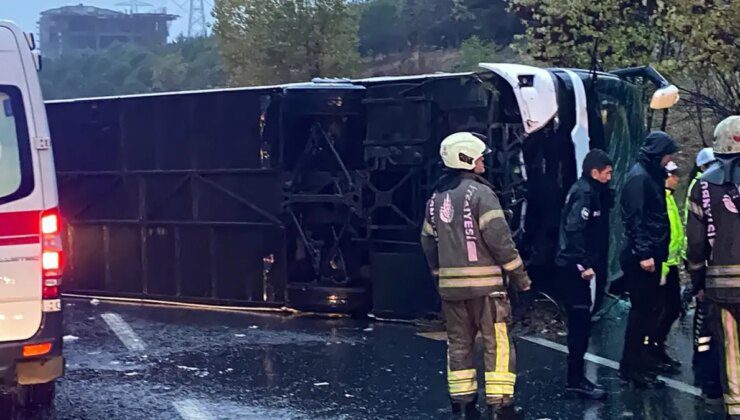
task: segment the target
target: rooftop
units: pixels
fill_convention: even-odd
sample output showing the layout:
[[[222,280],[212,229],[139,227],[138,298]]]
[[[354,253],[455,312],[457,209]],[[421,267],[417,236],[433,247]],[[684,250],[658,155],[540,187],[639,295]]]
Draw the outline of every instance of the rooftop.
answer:
[[[77,4],[79,5],[67,6],[51,9],[41,12],[41,15],[46,17],[53,16],[88,16],[110,18],[115,18],[125,16],[140,16],[144,17],[161,16],[166,16],[170,21],[175,19],[179,16],[165,13],[138,13],[131,15],[118,11],[91,6],[87,6],[82,4]]]

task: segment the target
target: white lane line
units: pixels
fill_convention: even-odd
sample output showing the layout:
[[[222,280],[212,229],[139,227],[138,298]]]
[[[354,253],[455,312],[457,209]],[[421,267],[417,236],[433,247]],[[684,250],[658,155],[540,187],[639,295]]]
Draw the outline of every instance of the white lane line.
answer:
[[[184,420],[210,420],[214,418],[208,412],[207,408],[200,402],[194,399],[183,400],[175,401],[172,403],[179,414]]]
[[[665,382],[667,386],[682,392],[690,394],[698,397],[702,394],[700,389],[685,383],[669,378],[662,376],[658,376],[658,378]],[[568,350],[566,346],[539,337],[523,336],[522,339],[567,354]],[[584,358],[589,361],[615,370],[619,370],[619,363],[587,352]]]
[[[146,347],[143,341],[139,337],[123,319],[120,315],[113,313],[104,313],[100,315],[105,322],[106,322],[109,327],[117,336],[124,345],[131,351],[143,351]]]

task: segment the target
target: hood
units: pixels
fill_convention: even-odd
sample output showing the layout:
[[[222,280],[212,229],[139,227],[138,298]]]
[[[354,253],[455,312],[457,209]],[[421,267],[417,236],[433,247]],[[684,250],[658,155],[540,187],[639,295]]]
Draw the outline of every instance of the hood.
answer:
[[[641,149],[639,154],[638,161],[644,165],[648,172],[658,179],[664,179],[668,176],[664,168],[661,167],[660,162],[665,155],[676,153],[679,149],[675,140],[666,133],[662,131],[654,131],[647,136],[645,143]]]
[[[702,175],[701,179],[707,182],[718,185],[729,183],[736,184],[740,184],[740,154],[737,155],[717,156],[717,161]]]
[[[662,131],[652,131],[646,138],[645,143],[641,149],[641,156],[645,156],[659,161],[666,155],[676,153],[679,149],[679,148],[675,140],[668,134]]]

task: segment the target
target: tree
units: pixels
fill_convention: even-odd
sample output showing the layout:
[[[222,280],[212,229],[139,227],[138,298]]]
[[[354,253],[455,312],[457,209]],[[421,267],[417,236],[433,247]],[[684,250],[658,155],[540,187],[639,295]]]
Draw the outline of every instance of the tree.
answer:
[[[227,81],[223,63],[218,51],[217,41],[213,37],[188,39],[182,38],[166,46],[151,48],[130,43],[116,44],[105,50],[87,52],[82,54],[44,61],[44,67],[40,75],[43,92],[46,99],[117,95],[169,91],[204,89],[225,86]]]
[[[515,53],[508,47],[501,47],[491,42],[483,41],[478,36],[474,35],[462,42],[460,49],[460,55],[455,70],[458,71],[473,71],[480,70],[478,64],[484,62],[507,62],[518,61]]]
[[[406,45],[404,34],[404,30],[400,15],[399,2],[395,0],[376,0],[366,4],[360,11],[359,28],[359,52],[363,55],[387,54],[400,51],[404,49]]]
[[[737,51],[740,46],[740,2],[724,0],[701,2],[690,0],[646,0],[639,2],[624,0],[601,0],[597,2],[589,0],[513,0],[511,8],[522,18],[527,32],[520,38],[519,51],[551,65],[606,69],[652,64],[672,79],[682,90],[683,101],[679,104],[696,123],[702,136],[705,131],[702,126],[707,112],[716,121],[727,115],[740,113],[740,62]]]
[[[517,16],[507,10],[508,1],[500,0],[454,0],[452,15],[454,19],[458,23],[457,27],[459,32],[458,39],[469,39],[473,34],[483,40],[490,41],[500,45],[509,45],[513,40],[515,35],[523,32],[524,28]]]
[[[681,70],[679,74],[687,83],[684,90],[685,104],[695,110],[695,121],[702,133],[701,123],[705,115],[704,110],[708,111],[713,120],[720,120],[727,116],[740,114],[740,29],[740,1],[720,1],[701,3],[689,0],[677,0],[669,16],[667,25],[681,44],[680,55],[677,60]]]
[[[215,4],[213,12],[215,19],[214,32],[219,38],[223,56],[233,84],[242,85],[265,84],[305,81],[315,77],[338,77],[351,76],[359,64],[357,29],[357,21],[343,0],[221,0]]]
[[[666,53],[659,57],[654,57],[655,50],[661,50],[662,41],[666,39],[662,18],[668,12],[662,0],[637,2],[629,0],[603,0],[596,2],[588,0],[512,0],[511,8],[524,22],[526,29],[524,35],[516,38],[523,43],[518,44],[519,50],[537,60],[557,66],[573,66],[589,68],[593,65],[604,68],[625,67],[643,64],[667,58]]]

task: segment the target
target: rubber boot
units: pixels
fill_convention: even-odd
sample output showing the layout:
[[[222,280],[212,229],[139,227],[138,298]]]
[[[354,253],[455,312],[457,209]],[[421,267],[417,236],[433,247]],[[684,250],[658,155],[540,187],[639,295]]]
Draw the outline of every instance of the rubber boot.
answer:
[[[521,408],[517,407],[512,404],[507,405],[488,405],[487,414],[486,420],[522,420],[524,416]]]
[[[475,395],[472,401],[466,403],[456,402],[452,401],[452,419],[456,419],[475,420],[480,419],[480,413],[477,407],[477,400],[479,396]]]

